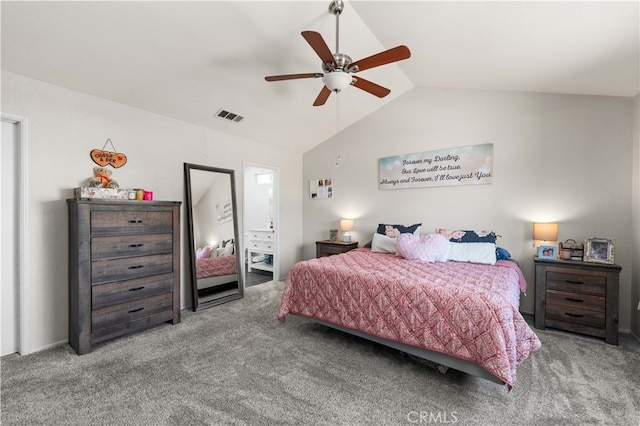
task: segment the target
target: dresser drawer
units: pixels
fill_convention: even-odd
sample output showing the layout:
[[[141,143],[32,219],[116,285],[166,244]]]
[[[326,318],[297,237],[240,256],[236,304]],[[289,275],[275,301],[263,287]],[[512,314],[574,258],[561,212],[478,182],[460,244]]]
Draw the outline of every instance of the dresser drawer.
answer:
[[[564,291],[586,293],[600,295],[606,295],[606,277],[597,275],[589,274],[569,273],[548,271],[546,277],[546,288]]]
[[[124,326],[128,323],[132,322],[166,312],[172,315],[172,293],[167,293],[143,299],[136,300],[129,302],[115,305],[92,311],[92,333],[100,335],[104,332],[112,332],[108,330]]]
[[[151,234],[147,235],[104,236],[91,238],[91,248],[92,258],[96,260],[103,259],[170,253],[173,251],[173,238],[172,234]]]
[[[586,294],[566,292],[555,290],[546,290],[546,303],[556,305],[601,312],[605,312],[606,300],[605,296],[598,296]]]
[[[555,320],[559,320],[572,323],[601,328],[605,327],[605,311],[593,311],[546,303],[546,319]]]
[[[146,211],[131,209],[132,210],[110,211],[99,210],[91,212],[91,235],[118,234],[167,233],[172,233],[173,217],[172,212],[168,211]]]
[[[92,309],[94,310],[103,308],[108,306],[130,302],[134,300],[141,299],[165,293],[172,292],[173,274],[164,274],[143,278],[96,285],[92,287]]]
[[[274,233],[271,231],[249,231],[249,239],[254,240],[274,241]]]
[[[261,250],[270,251],[274,250],[274,246],[272,242],[267,242],[251,241],[250,244],[250,249],[255,250]]]
[[[125,280],[173,272],[173,258],[172,254],[164,254],[162,255],[142,256],[117,259],[107,259],[94,261],[91,266],[92,274],[92,285],[119,280]]]

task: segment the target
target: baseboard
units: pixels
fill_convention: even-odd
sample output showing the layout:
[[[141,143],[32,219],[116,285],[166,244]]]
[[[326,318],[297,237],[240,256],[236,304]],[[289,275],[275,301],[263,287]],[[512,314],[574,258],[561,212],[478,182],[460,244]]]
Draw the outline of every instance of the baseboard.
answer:
[[[68,339],[66,339],[39,347],[31,349],[27,351],[19,351],[19,354],[22,356],[33,354],[39,352],[50,349],[60,346],[65,345],[69,343]]]

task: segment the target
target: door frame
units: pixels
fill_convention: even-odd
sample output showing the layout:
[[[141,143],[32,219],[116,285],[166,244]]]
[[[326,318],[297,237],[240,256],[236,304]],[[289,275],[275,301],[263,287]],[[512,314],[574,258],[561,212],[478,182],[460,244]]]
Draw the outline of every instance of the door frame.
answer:
[[[18,258],[18,265],[19,284],[17,289],[18,293],[18,322],[18,353],[21,355],[26,355],[30,353],[27,343],[28,339],[26,322],[28,317],[28,305],[29,297],[27,285],[28,279],[28,269],[25,261],[28,250],[28,227],[26,226],[28,215],[28,203],[27,136],[28,121],[26,117],[3,113],[0,113],[0,119],[14,123],[17,127],[19,133],[18,144],[19,144],[18,151],[19,158],[16,165],[18,168],[18,180],[17,184],[18,190],[18,239],[19,243]]]
[[[274,208],[273,220],[275,243],[273,266],[273,281],[280,281],[280,228],[279,224],[280,220],[279,205],[279,168],[273,166],[245,161],[243,161],[242,188],[242,230],[241,232],[244,243],[246,234],[245,223],[246,199],[245,200],[246,188],[246,172],[248,167],[265,169],[273,171],[273,210]],[[243,274],[244,272],[244,256],[245,248],[243,245],[242,256]]]

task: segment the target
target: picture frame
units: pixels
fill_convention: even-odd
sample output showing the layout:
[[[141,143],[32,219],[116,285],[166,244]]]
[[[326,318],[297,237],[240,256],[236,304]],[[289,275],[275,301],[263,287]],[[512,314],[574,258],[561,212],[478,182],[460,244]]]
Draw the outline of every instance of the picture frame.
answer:
[[[584,251],[584,261],[589,262],[610,264],[614,264],[615,246],[615,242],[613,239],[592,237],[585,240]]]
[[[538,246],[538,258],[543,259],[545,259],[556,260],[557,258],[558,251],[556,246],[548,245],[542,245]]]

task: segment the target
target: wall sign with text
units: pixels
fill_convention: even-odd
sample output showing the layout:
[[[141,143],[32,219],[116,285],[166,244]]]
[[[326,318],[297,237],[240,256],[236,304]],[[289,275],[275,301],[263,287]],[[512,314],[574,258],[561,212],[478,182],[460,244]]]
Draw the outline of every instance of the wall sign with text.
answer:
[[[384,190],[389,189],[399,189],[425,187],[462,185],[491,184],[493,175],[493,143],[483,144],[434,151],[379,158],[379,188]]]

